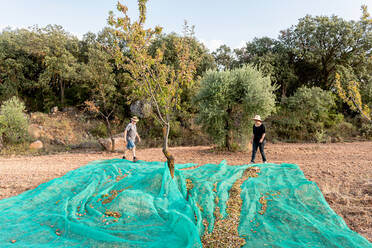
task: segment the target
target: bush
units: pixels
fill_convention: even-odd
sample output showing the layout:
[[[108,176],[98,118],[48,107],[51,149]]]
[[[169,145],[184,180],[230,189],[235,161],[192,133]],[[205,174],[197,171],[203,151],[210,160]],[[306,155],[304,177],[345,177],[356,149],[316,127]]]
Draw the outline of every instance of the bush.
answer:
[[[93,136],[101,138],[107,137],[108,135],[108,131],[106,126],[101,122],[99,122],[94,128],[90,130],[90,132]]]
[[[362,125],[360,129],[360,132],[364,138],[371,140],[372,140],[372,124],[370,123],[362,123]]]
[[[28,138],[28,120],[25,114],[25,105],[17,97],[13,97],[3,103],[0,109],[0,136],[3,136],[6,143],[10,143],[12,144],[25,142]]]
[[[333,94],[329,91],[322,90],[318,87],[309,88],[305,87],[300,87],[294,94],[294,95],[287,98],[283,98],[279,110],[276,115],[272,117],[272,125],[275,130],[276,135],[280,138],[287,141],[311,141],[322,142],[327,141],[326,130],[335,126],[339,123],[343,121],[343,115],[334,112],[334,108],[336,107]]]

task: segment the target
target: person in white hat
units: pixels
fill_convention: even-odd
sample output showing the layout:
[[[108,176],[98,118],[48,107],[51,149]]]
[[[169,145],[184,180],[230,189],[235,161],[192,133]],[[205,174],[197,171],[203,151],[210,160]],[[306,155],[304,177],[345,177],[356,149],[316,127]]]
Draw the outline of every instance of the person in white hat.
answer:
[[[266,157],[264,151],[264,147],[266,142],[265,138],[266,134],[265,131],[265,127],[259,115],[257,115],[252,119],[256,122],[253,126],[253,130],[252,147],[252,154],[251,163],[255,163],[255,158],[258,147],[259,149],[262,157],[263,163],[267,163]]]
[[[131,150],[133,154],[133,161],[135,162],[137,161],[136,154],[136,149],[135,140],[137,136],[139,143],[141,140],[141,139],[137,132],[137,129],[136,124],[139,120],[138,117],[134,116],[131,119],[131,121],[127,126],[124,132],[125,144],[125,149],[123,159],[126,159],[126,154],[128,150]]]

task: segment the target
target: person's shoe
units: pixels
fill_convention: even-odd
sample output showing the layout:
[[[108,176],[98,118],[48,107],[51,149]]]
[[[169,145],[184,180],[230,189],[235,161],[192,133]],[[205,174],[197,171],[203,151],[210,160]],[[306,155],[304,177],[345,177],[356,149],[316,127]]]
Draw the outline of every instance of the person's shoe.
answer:
[[[256,163],[254,161],[250,161],[251,165],[252,164]]]
[[[122,159],[126,159],[125,155],[124,157],[123,155]]]
[[[134,157],[133,160],[133,162],[137,162],[138,161],[136,157]]]
[[[265,164],[267,164],[267,161],[262,162]]]

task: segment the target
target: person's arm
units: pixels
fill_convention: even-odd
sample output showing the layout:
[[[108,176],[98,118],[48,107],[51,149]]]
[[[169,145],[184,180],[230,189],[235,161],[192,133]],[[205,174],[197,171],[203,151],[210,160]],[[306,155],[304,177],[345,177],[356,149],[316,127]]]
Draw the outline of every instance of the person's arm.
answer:
[[[136,135],[138,139],[139,142],[141,142],[141,139],[138,133],[136,133]]]
[[[264,140],[266,134],[265,130],[265,126],[263,126],[263,133],[261,138],[259,142],[262,143]],[[263,125],[263,124],[262,123],[262,125]]]
[[[251,142],[253,145],[254,137],[254,126],[253,124],[252,131],[253,135],[252,136]]]
[[[127,141],[127,131],[129,130],[130,126],[130,125],[129,123],[125,129],[124,134],[124,142],[126,145]]]
[[[127,138],[126,140],[127,134],[127,129],[125,129],[124,134],[124,142],[126,145],[127,142]]]
[[[263,133],[261,140],[260,138],[260,142],[261,144],[264,140],[266,133]]]

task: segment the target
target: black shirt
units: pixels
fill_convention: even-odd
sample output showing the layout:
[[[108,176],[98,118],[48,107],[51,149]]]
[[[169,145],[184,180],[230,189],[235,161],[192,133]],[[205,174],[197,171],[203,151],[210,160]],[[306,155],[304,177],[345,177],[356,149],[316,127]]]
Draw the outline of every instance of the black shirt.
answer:
[[[265,128],[264,124],[261,124],[261,125],[257,127],[254,125],[253,124],[253,129],[254,139],[253,139],[255,143],[259,143],[259,142],[262,137],[262,136],[265,132]]]

